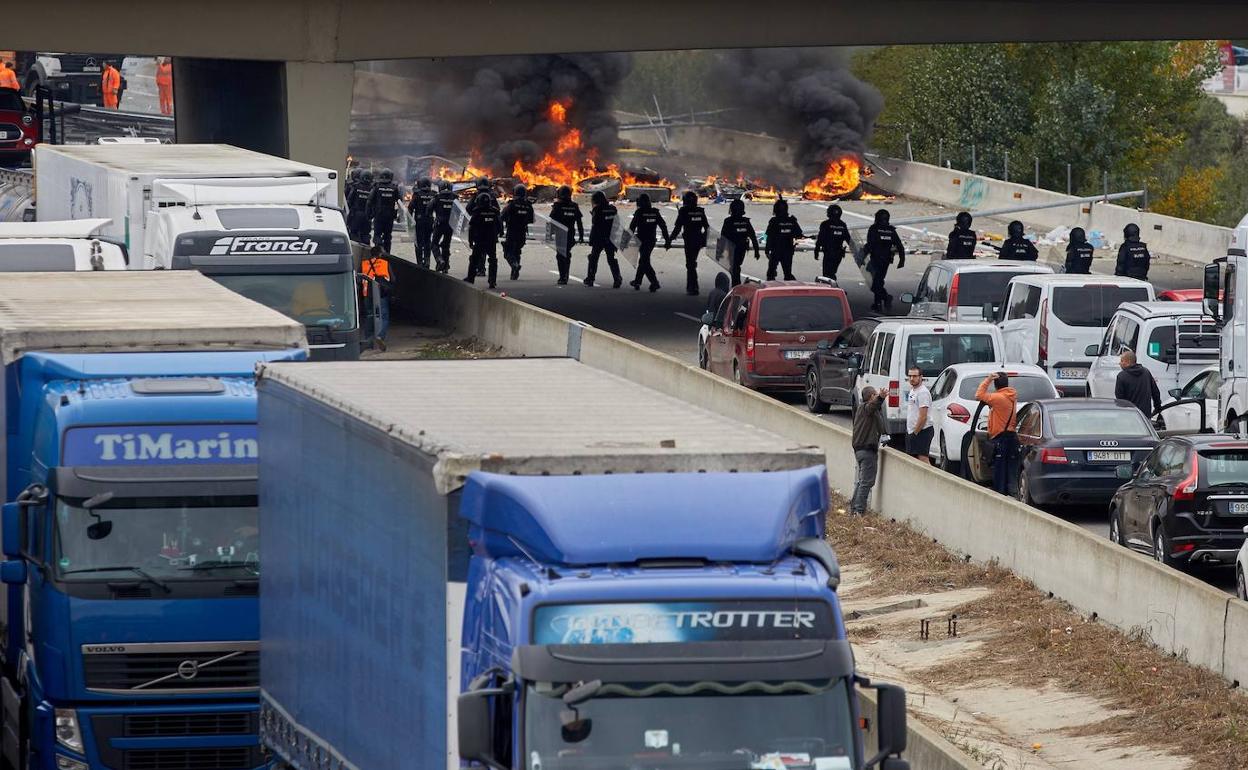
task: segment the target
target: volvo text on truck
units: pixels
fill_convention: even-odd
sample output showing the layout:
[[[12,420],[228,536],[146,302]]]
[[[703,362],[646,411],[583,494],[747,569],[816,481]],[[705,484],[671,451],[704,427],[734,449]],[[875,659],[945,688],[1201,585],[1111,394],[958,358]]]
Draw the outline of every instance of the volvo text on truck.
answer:
[[[176,768],[251,770],[264,766],[258,740],[258,588],[257,439],[254,367],[261,362],[305,359],[304,331],[297,323],[190,272],[147,273],[119,272],[11,273],[0,282],[0,361],[4,368],[4,490],[0,615],[2,755],[10,770],[124,770]]]
[[[465,763],[519,770],[715,768],[725,770],[906,768],[904,692],[880,684],[879,750],[867,747],[859,721],[859,688],[871,685],[856,674],[836,592],[840,569],[821,532],[829,498],[823,454],[568,359],[499,359],[470,361],[264,364],[258,373],[262,522],[266,553],[261,596],[262,741],[286,768],[456,768]],[[567,407],[587,391],[612,408],[592,411]]]
[[[102,233],[119,238],[129,250],[131,269],[195,269],[229,288],[304,324],[313,359],[357,359],[362,345],[357,265],[338,203],[337,172],[226,145],[160,144],[114,144],[90,146],[40,145],[36,150],[37,217],[40,221],[108,217],[114,222]],[[366,295],[373,298],[380,295],[374,286]],[[369,299],[365,313],[376,313]]]

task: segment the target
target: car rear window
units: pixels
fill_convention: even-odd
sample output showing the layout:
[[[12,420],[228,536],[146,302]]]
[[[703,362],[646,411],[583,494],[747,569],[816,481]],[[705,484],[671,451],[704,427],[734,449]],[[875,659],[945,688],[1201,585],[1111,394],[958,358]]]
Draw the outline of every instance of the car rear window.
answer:
[[[1139,410],[1131,407],[1117,407],[1101,409],[1059,409],[1051,412],[1050,416],[1054,437],[1063,438],[1084,436],[1121,437],[1153,437],[1152,430]]]
[[[1051,380],[1047,376],[1025,375],[1010,378],[1010,386],[1016,389],[1018,403],[1058,397],[1055,388]],[[959,397],[966,400],[974,400],[976,391],[979,385],[984,379],[980,376],[970,376],[964,378],[959,387]]]
[[[997,308],[1004,301],[1009,280],[1015,276],[1031,273],[1002,270],[991,270],[993,271],[960,273],[957,278],[958,282],[957,304],[961,307],[981,307],[986,302],[991,302]]]
[[[1120,304],[1124,302],[1149,300],[1147,289],[1143,287],[1125,287],[1102,285],[1055,287],[1053,292],[1052,313],[1068,326],[1102,328],[1106,327]]]
[[[61,244],[0,244],[0,272],[74,271],[76,266],[73,246]]]
[[[913,334],[908,337],[904,366],[908,367],[917,366],[925,377],[935,377],[948,366],[959,363],[978,363],[991,362],[997,359],[992,336],[985,334]]]
[[[764,296],[759,307],[758,324],[761,330],[775,332],[837,331],[843,328],[845,320],[841,298],[835,294],[812,295]]]
[[[1201,472],[1207,486],[1230,485],[1248,485],[1248,448],[1228,451],[1208,450],[1200,450],[1199,455],[1202,462]]]

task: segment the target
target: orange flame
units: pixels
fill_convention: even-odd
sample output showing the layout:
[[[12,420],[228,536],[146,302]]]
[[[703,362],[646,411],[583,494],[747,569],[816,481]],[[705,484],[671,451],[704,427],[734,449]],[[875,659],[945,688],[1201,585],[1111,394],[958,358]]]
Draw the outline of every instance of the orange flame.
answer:
[[[808,181],[804,186],[802,192],[803,197],[812,200],[829,200],[842,197],[853,192],[861,185],[862,168],[858,159],[851,156],[846,156],[829,162],[822,177]]]

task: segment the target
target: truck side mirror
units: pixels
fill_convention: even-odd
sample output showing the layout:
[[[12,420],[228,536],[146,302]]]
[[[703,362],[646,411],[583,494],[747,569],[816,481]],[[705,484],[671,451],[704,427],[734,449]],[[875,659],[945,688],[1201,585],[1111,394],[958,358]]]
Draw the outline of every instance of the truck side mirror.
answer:
[[[877,725],[878,729],[878,752],[881,758],[903,754],[907,745],[907,718],[905,700],[905,690],[897,685],[885,684],[875,685],[878,695]]]
[[[0,582],[10,585],[24,585],[27,580],[27,565],[24,560],[14,559],[0,563]]]
[[[1219,295],[1221,280],[1220,264],[1215,262],[1205,265],[1203,272],[1203,297],[1205,308],[1216,320],[1220,318],[1219,306]]]
[[[490,707],[490,691],[481,690],[461,693],[458,697],[457,708],[458,750],[461,760],[476,761],[491,767],[500,767],[494,756],[494,746]]]
[[[22,547],[22,519],[25,510],[16,502],[4,503],[0,514],[0,538],[3,555],[8,558],[17,558],[21,555]]]

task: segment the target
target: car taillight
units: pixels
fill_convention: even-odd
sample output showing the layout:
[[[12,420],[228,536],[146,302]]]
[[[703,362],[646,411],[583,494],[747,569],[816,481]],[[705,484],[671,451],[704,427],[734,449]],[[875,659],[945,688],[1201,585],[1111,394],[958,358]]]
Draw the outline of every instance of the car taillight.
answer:
[[[1042,464],[1067,464],[1069,461],[1064,449],[1065,448],[1045,448],[1041,450],[1040,459]]]
[[[1188,500],[1186,501],[1194,500],[1196,491],[1198,486],[1198,463],[1192,460],[1192,471],[1183,479],[1177,484],[1173,497],[1177,501]]]
[[[889,388],[888,406],[894,408],[899,406],[900,402],[900,396],[899,391],[900,385],[899,381],[890,381],[888,386]]]
[[[1041,304],[1040,313],[1038,351],[1038,365],[1042,367],[1047,367],[1048,346],[1047,311],[1048,301],[1046,298]]]
[[[746,358],[752,360],[755,356],[755,343],[756,327],[753,323],[747,325],[746,334]]]
[[[960,404],[955,403],[949,405],[947,411],[950,418],[962,423],[969,423],[971,416],[968,410]]]
[[[952,279],[948,295],[948,307],[952,308],[956,308],[958,304],[958,291],[960,275],[955,273]]]

